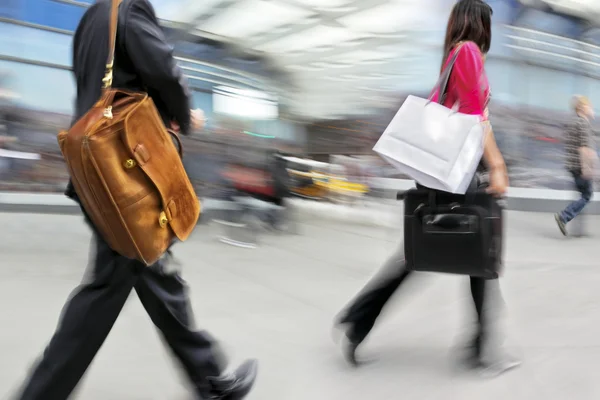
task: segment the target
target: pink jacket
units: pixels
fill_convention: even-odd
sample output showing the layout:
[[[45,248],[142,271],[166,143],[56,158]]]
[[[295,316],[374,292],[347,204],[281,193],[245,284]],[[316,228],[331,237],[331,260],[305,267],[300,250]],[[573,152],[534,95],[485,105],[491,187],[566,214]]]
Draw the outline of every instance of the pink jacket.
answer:
[[[451,51],[444,65],[445,68],[457,49],[459,47],[459,53],[449,80],[447,94],[444,104],[446,107],[451,108],[458,103],[458,111],[462,113],[473,115],[479,115],[484,122],[488,119],[487,106],[490,95],[489,83],[484,68],[484,61],[483,56],[478,46],[472,42],[466,42]],[[431,99],[437,101],[439,94],[438,88],[435,88],[435,92]]]

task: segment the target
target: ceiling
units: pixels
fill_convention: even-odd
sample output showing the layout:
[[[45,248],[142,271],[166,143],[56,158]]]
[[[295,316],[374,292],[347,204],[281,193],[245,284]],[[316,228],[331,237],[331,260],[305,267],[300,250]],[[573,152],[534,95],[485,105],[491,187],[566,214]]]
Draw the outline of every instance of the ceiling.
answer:
[[[548,8],[560,14],[563,14],[588,20],[598,21],[600,18],[600,3],[596,0],[519,0],[520,3],[524,5],[539,8]]]
[[[194,35],[222,42],[265,59],[283,74],[273,78],[279,90],[275,93],[294,115],[311,119],[333,119],[370,114],[376,108],[397,105],[398,92],[420,93],[434,84],[440,63],[440,52],[447,18],[454,0],[152,0],[161,18]],[[600,0],[487,0],[494,9],[495,26],[503,28],[500,35],[495,37],[492,53],[501,56],[514,57],[597,75],[600,70],[600,48],[595,38],[600,30],[594,29],[592,21],[600,12]],[[597,45],[585,44],[574,39],[584,39]],[[585,23],[579,18],[582,14],[587,16]]]
[[[439,47],[451,1],[442,0],[182,0],[167,2],[156,0],[155,5],[161,19],[181,24],[185,30],[199,36],[220,40],[263,55],[290,77],[294,87],[284,101],[296,115],[313,119],[332,118],[369,113],[372,106],[378,105],[399,88],[405,88],[423,77],[435,81],[435,69],[439,63],[437,51],[432,72],[423,70],[424,45],[435,42]]]

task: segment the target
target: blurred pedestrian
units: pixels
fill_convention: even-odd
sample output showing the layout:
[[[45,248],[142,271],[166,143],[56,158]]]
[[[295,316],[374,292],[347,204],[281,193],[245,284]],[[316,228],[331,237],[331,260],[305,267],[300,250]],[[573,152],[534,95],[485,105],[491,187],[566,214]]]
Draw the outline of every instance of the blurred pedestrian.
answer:
[[[490,90],[484,68],[485,54],[490,50],[492,8],[481,0],[460,0],[455,4],[449,19],[444,48],[443,71],[456,52],[458,53],[448,84],[444,105],[449,108],[456,105],[459,112],[479,116],[486,128],[487,134],[484,149],[484,163],[480,167],[481,172],[489,171],[489,181],[488,192],[500,196],[506,192],[508,185],[508,177],[504,160],[497,146],[488,118],[487,106],[490,98]],[[407,270],[403,244],[399,250],[390,258],[379,272],[350,303],[343,311],[335,323],[344,332],[343,354],[352,365],[359,365],[356,355],[357,350],[370,333],[382,311],[392,296],[413,272]],[[490,310],[496,304],[491,301],[490,288],[498,285],[498,280],[488,280],[470,276],[471,293],[477,317],[477,328],[468,347],[468,353],[465,359],[465,365],[480,371],[487,376],[495,376],[520,365],[520,361],[500,351],[499,343],[491,340],[494,332]],[[440,94],[438,90],[431,100],[436,102]]]
[[[15,99],[16,97],[15,93],[10,90],[10,75],[6,72],[0,70],[0,146],[2,143],[2,139],[5,139],[10,136],[15,136],[12,128],[16,115]]]
[[[555,219],[561,233],[566,236],[568,235],[567,224],[579,215],[580,215],[591,199],[593,195],[593,180],[598,157],[591,126],[590,120],[594,118],[594,112],[591,102],[585,96],[574,96],[572,104],[575,115],[567,130],[565,147],[566,153],[566,168],[573,177],[576,190],[580,193],[580,198],[569,204],[564,210],[559,213],[555,214]]]
[[[208,333],[195,329],[187,286],[177,270],[170,250],[156,263],[149,267],[138,261],[126,258],[113,251],[97,232],[87,215],[86,220],[92,229],[95,254],[90,266],[90,278],[77,289],[64,307],[61,319],[53,337],[25,385],[19,398],[23,400],[67,400],[104,342],[133,288],[147,312],[174,354],[180,361],[197,395],[203,399],[240,400],[248,394],[256,378],[256,362],[248,361],[232,373],[225,373],[225,360],[216,342]],[[181,71],[178,67],[149,0],[99,0],[86,11],[75,33],[73,47],[73,67],[77,88],[75,122],[85,115],[100,98],[108,55],[109,31],[112,10],[119,10],[117,27],[113,88],[149,92],[166,125],[172,121],[181,134],[188,134],[194,128],[200,128],[203,123],[203,114],[190,110],[191,97]],[[66,195],[79,202],[76,191],[70,183]]]

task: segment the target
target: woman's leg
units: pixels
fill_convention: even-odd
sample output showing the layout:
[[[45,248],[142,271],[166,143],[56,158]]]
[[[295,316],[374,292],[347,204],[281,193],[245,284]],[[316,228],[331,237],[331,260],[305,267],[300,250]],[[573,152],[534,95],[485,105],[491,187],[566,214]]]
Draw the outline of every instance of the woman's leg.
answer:
[[[472,344],[474,352],[474,356],[478,358],[481,356],[481,350],[485,336],[486,326],[485,300],[486,294],[486,280],[480,278],[470,277],[470,284],[471,292],[477,315],[477,326],[474,339]]]
[[[517,367],[521,364],[520,360],[505,353],[501,350],[500,332],[498,332],[499,326],[496,314],[496,307],[500,307],[502,301],[501,297],[494,298],[493,288],[499,285],[499,280],[487,280],[471,277],[471,291],[477,315],[477,326],[474,338],[471,347],[468,361],[471,365],[482,369],[482,373],[489,377],[494,377]]]
[[[357,347],[361,344],[371,331],[377,319],[390,298],[404,281],[412,273],[406,270],[403,246],[384,264],[382,269],[377,273],[346,308],[337,322],[345,327],[345,333],[349,343],[346,355],[351,363],[355,363],[354,354]]]

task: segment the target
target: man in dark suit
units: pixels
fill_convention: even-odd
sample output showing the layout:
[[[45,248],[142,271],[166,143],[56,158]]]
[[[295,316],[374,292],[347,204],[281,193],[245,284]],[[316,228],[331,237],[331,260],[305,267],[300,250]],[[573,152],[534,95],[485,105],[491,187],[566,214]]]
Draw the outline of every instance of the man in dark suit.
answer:
[[[64,307],[61,319],[55,333],[38,364],[25,384],[19,398],[25,400],[66,400],[73,391],[110,331],[132,289],[136,290],[138,297],[170,348],[183,366],[198,396],[202,399],[238,400],[244,398],[250,390],[256,377],[256,361],[247,361],[233,373],[224,374],[225,363],[216,343],[207,333],[194,330],[185,283],[169,264],[172,259],[170,251],[153,266],[147,267],[136,261],[127,259],[114,252],[98,234],[94,233],[96,256],[91,264],[92,277],[78,288]],[[182,134],[188,134],[195,126],[199,128],[201,116],[190,111],[190,96],[184,78],[173,57],[171,48],[166,42],[153,9],[148,0],[125,0],[120,3],[115,57],[113,87],[146,92],[151,96],[166,124],[177,127]],[[73,47],[73,68],[77,86],[77,94],[75,120],[81,118],[100,97],[108,52],[111,0],[98,0],[84,15],[75,33]],[[70,184],[66,194],[77,201],[77,194]],[[85,218],[94,231],[90,220]]]

